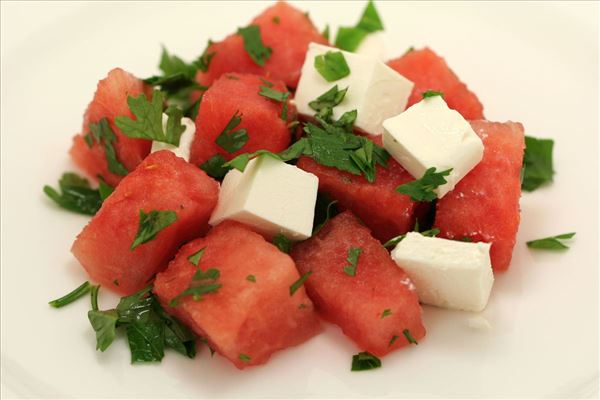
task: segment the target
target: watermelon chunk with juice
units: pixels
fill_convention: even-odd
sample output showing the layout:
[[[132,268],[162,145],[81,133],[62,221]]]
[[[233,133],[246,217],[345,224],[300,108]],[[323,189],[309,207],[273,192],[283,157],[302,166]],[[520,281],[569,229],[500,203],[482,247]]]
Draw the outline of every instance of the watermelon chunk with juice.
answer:
[[[91,147],[87,144],[83,137],[90,132],[89,124],[93,123],[98,124],[102,118],[107,118],[110,127],[116,136],[116,140],[112,142],[116,155],[117,160],[130,172],[134,170],[150,152],[152,141],[141,139],[135,139],[124,136],[114,122],[116,116],[127,116],[131,118],[135,118],[131,112],[127,103],[128,96],[136,97],[143,93],[151,99],[151,88],[133,75],[119,68],[115,68],[109,72],[107,77],[99,82],[95,94],[84,115],[82,132],[74,137],[70,153],[75,163],[94,180],[100,176],[111,186],[115,186],[122,180],[124,175],[113,173],[109,169],[104,146],[95,141]]]
[[[173,257],[181,245],[208,230],[208,219],[217,202],[219,187],[217,182],[208,176],[203,171],[166,150],[151,154],[132,172],[124,178],[114,191],[104,202],[101,208],[79,235],[72,246],[72,252],[93,280],[110,289],[124,295],[129,295],[145,287],[157,272],[163,269]],[[149,213],[154,210],[161,211],[174,211],[178,217],[174,223],[159,231],[154,239],[130,249],[140,226],[140,210]]]
[[[292,256],[301,274],[312,272],[305,284],[308,294],[315,304],[320,315],[339,326],[345,334],[355,342],[360,349],[381,356],[409,344],[409,337],[417,341],[426,336],[421,317],[421,308],[414,285],[406,273],[394,263],[386,249],[371,235],[369,230],[350,211],[345,211],[332,219],[313,237],[294,246]],[[356,267],[355,276],[351,276],[344,270],[349,264],[349,252],[352,248],[361,250]]]
[[[234,221],[225,221],[210,231],[206,237],[197,239],[183,246],[166,270],[157,276],[153,290],[167,310],[183,321],[197,334],[206,339],[214,350],[231,361],[238,369],[265,363],[275,351],[300,344],[321,331],[320,323],[311,301],[307,296],[304,288],[300,287],[291,296],[290,288],[300,277],[291,257],[242,224]],[[192,296],[180,298],[175,305],[170,302],[189,287],[193,277],[199,269],[205,271],[212,268],[218,269],[220,275],[216,282],[222,286],[216,291],[203,295],[201,301],[195,301]],[[189,258],[203,249],[205,249],[196,267]]]
[[[447,64],[444,59],[428,48],[413,50],[396,59],[387,62],[388,66],[415,83],[406,108],[422,100],[422,93],[430,90],[442,92],[445,100],[449,107],[457,111],[467,120],[483,119],[483,107],[477,97],[458,77]]]
[[[520,176],[525,145],[523,127],[520,123],[509,122],[500,123],[481,120],[471,122],[472,128],[484,142],[484,153],[482,161],[459,182],[454,189],[438,201],[434,226],[440,230],[440,237],[458,240],[468,239],[474,242],[491,242],[490,257],[494,271],[502,271],[509,268],[520,219],[519,201],[521,192]]]

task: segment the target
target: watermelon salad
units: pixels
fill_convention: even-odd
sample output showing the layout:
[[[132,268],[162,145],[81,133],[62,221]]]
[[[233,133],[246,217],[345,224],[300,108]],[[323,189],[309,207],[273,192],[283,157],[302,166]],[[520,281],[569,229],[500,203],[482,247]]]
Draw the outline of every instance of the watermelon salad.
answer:
[[[189,63],[163,49],[158,74],[144,79],[117,67],[100,80],[68,153],[85,177],[72,172],[63,173],[58,189],[46,185],[44,192],[60,207],[92,217],[74,240],[71,251],[91,280],[49,304],[59,308],[90,293],[92,305],[88,317],[100,351],[106,351],[122,329],[128,339],[132,363],[161,361],[168,347],[192,359],[201,345],[241,369],[266,363],[273,353],[304,342],[319,334],[328,322],[339,326],[358,351],[348,360],[351,371],[379,368],[385,355],[408,346],[427,345],[422,304],[477,313],[486,308],[496,274],[508,273],[520,220],[519,200],[522,191],[532,191],[553,181],[552,140],[525,136],[522,123],[486,121],[482,103],[439,54],[429,48],[409,48],[392,59],[386,59],[384,26],[373,2],[368,2],[357,24],[338,28],[336,35],[316,28],[308,14],[280,0],[222,40],[209,42],[196,59]],[[565,249],[574,232],[526,242],[531,249]],[[113,309],[102,310],[97,306],[100,287],[123,296]]]

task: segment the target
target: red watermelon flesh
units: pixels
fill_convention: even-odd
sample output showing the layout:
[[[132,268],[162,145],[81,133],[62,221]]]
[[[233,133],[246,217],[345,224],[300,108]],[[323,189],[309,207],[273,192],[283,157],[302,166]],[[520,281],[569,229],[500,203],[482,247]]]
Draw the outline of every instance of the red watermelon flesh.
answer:
[[[425,330],[421,318],[421,309],[415,289],[408,275],[393,262],[388,252],[350,212],[347,211],[336,216],[325,225],[316,236],[294,246],[292,254],[300,273],[312,272],[305,285],[309,295],[314,302],[319,313],[328,320],[340,326],[344,333],[356,342],[360,348],[380,357],[395,349],[410,344],[403,333],[406,328],[415,340],[425,337]],[[349,264],[347,258],[350,248],[359,248],[363,250],[359,256],[355,276],[348,276],[343,268]],[[384,310],[388,310],[392,314],[385,315]]]
[[[75,136],[70,153],[77,165],[81,168],[91,177],[96,178],[101,175],[107,183],[113,186],[117,185],[123,177],[112,173],[109,170],[103,145],[96,143],[90,148],[82,138],[89,132],[89,123],[97,123],[103,118],[107,118],[111,127],[117,138],[113,143],[117,156],[118,161],[122,163],[128,171],[133,171],[149,153],[151,148],[151,141],[140,139],[133,139],[123,135],[113,122],[116,116],[124,116],[135,118],[129,109],[127,102],[128,96],[138,96],[143,93],[151,98],[151,88],[131,74],[119,68],[115,68],[109,72],[108,76],[99,82],[93,99],[86,110],[81,134]]]
[[[209,86],[223,74],[229,72],[250,73],[263,75],[269,78],[283,81],[289,88],[296,88],[309,42],[328,44],[327,40],[323,37],[312,23],[306,14],[285,2],[281,1],[268,8],[250,23],[260,27],[261,36],[264,46],[272,48],[272,54],[263,67],[255,63],[249,56],[244,48],[243,38],[237,34],[232,34],[220,42],[212,44],[207,50],[207,54],[214,53],[207,72],[198,72],[196,79],[201,85]]]
[[[72,247],[72,252],[86,270],[92,279],[121,294],[129,295],[145,287],[154,275],[165,267],[175,254],[180,245],[208,230],[208,220],[217,201],[219,188],[218,183],[208,176],[201,170],[168,151],[160,151],[150,155],[132,172],[124,178],[116,189],[104,202],[100,210],[78,236]],[[130,248],[138,230],[140,218],[140,209],[147,213],[153,210],[171,210],[177,213],[177,221],[160,231],[154,239],[131,250]]]
[[[450,69],[445,60],[428,48],[419,50],[413,50],[396,59],[389,61],[388,65],[402,75],[414,82],[415,85],[408,102],[407,108],[412,105],[422,100],[422,93],[429,90],[439,91],[444,94],[444,98],[449,107],[456,110],[467,120],[483,119],[483,107],[475,94],[469,90],[465,84],[461,82],[456,74]]]
[[[375,181],[371,184],[363,177],[339,170],[333,167],[324,166],[307,157],[301,157],[297,163],[298,167],[316,175],[319,179],[319,191],[338,201],[338,206],[342,209],[349,209],[365,223],[373,231],[373,236],[382,241],[386,241],[393,237],[411,230],[414,226],[415,217],[420,215],[422,208],[418,203],[412,201],[409,196],[400,194],[395,191],[396,187],[415,179],[394,160],[390,158],[387,169],[377,165]]]
[[[287,148],[291,140],[291,134],[287,124],[295,117],[295,108],[288,102],[287,120],[281,119],[283,104],[258,94],[261,86],[265,86],[264,78],[256,75],[246,74],[226,74],[217,80],[203,95],[198,115],[196,119],[196,134],[191,149],[190,161],[199,166],[217,154],[221,154],[226,160],[230,160],[239,154],[264,149],[274,152],[279,152]],[[242,148],[234,153],[229,153],[214,142],[223,131],[235,113],[241,114],[241,122],[229,134],[242,128],[247,130],[248,141]],[[281,92],[286,91],[286,87],[281,81],[271,81],[274,90]]]
[[[485,150],[482,161],[458,183],[455,189],[438,201],[434,226],[441,230],[439,236],[454,239],[470,238],[474,242],[482,241],[492,243],[490,253],[493,271],[502,271],[509,268],[520,219],[519,208],[519,200],[521,192],[520,174],[525,146],[523,127],[520,123],[495,123],[482,120],[470,122],[473,128],[483,141]]]
[[[302,286],[291,296],[289,289],[300,277],[290,256],[282,252],[262,237],[245,226],[233,221],[226,221],[212,229],[206,237],[192,241],[182,248],[166,270],[156,277],[154,291],[166,309],[186,323],[199,335],[207,339],[212,348],[228,359],[239,368],[265,363],[274,352],[303,342],[320,331],[320,324],[311,302]],[[190,286],[194,273],[199,269],[217,268],[221,273],[217,282],[223,286],[216,292],[204,295],[202,301],[196,301],[189,297],[182,298],[177,306],[169,308],[169,302]],[[206,248],[197,268],[187,258],[202,249]],[[249,274],[254,277],[255,282],[248,279]]]

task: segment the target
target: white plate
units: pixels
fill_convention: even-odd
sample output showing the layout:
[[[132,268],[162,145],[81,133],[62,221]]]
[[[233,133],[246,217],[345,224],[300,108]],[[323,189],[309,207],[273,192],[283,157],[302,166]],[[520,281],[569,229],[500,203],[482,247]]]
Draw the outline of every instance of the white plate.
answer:
[[[265,7],[265,3],[37,3],[2,3],[2,113],[1,117],[2,163],[2,325],[2,397],[232,397],[582,397],[598,395],[598,2],[572,5],[541,3],[378,3],[397,56],[410,46],[428,45],[443,55],[458,74],[480,96],[489,119],[522,121],[530,135],[555,138],[555,184],[522,197],[522,222],[511,270],[497,277],[490,304],[481,315],[492,325],[490,330],[470,328],[472,314],[424,308],[424,318],[429,335],[418,345],[386,356],[380,370],[360,373],[349,372],[351,355],[359,350],[334,327],[303,345],[276,354],[266,366],[239,371],[221,357],[210,358],[204,348],[194,361],[169,352],[161,365],[130,365],[126,341],[120,339],[105,353],[95,352],[95,338],[85,315],[90,305],[84,300],[60,310],[51,309],[46,302],[70,290],[87,278],[69,252],[72,241],[88,219],[57,209],[40,191],[45,183],[54,184],[64,170],[73,168],[67,155],[72,136],[80,129],[82,114],[93,93],[97,80],[116,65],[143,77],[155,73],[161,45],[189,60],[202,51],[209,36],[217,40],[242,25]],[[319,26],[356,23],[363,3],[300,3]],[[577,236],[571,249],[565,253],[533,252],[524,247],[525,240],[576,230]],[[101,296],[102,307],[111,307],[117,298],[104,292]]]

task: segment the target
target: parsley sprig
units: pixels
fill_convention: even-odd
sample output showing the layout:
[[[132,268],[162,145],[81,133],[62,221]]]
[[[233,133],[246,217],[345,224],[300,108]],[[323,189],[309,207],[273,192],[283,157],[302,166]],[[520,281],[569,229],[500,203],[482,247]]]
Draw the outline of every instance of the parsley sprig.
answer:
[[[55,308],[59,308],[67,305],[73,302],[87,294],[91,288],[89,281],[86,281],[75,289],[69,293],[65,295],[60,298],[50,301],[49,305]]]
[[[355,51],[366,36],[370,33],[383,30],[384,28],[382,22],[376,9],[373,1],[371,0],[368,3],[357,25],[353,27],[340,27],[336,35],[335,46],[346,51]]]
[[[396,192],[410,196],[412,200],[421,202],[424,201],[429,202],[437,199],[437,195],[434,190],[448,181],[443,177],[450,175],[452,169],[448,169],[444,171],[436,172],[436,167],[432,167],[427,170],[421,178],[396,187]]]
[[[381,360],[379,358],[368,352],[360,352],[352,357],[351,371],[358,371],[369,370],[379,368],[382,366]]]
[[[554,173],[553,166],[553,149],[554,141],[550,139],[539,139],[525,135],[525,149],[523,162],[522,189],[526,191],[533,191],[547,183],[552,182]]]
[[[223,285],[217,282],[220,276],[220,271],[215,268],[210,268],[205,271],[199,268],[193,276],[188,288],[172,299],[168,304],[172,307],[179,305],[181,299],[190,295],[194,301],[198,301],[202,300],[204,295],[217,292]]]
[[[327,82],[332,82],[343,78],[349,75],[351,71],[342,52],[338,51],[337,52],[329,51],[324,54],[317,55],[314,60],[314,67]]]
[[[137,233],[131,245],[131,250],[133,250],[140,245],[141,245],[155,239],[159,232],[175,222],[177,219],[177,214],[173,211],[168,210],[162,211],[153,210],[146,214],[143,210],[140,210],[139,215],[139,225]]]
[[[216,144],[229,153],[233,153],[240,150],[245,145],[249,139],[246,128],[241,128],[234,131],[234,129],[242,122],[242,114],[236,111],[224,129],[215,140]]]
[[[83,137],[88,147],[92,148],[95,143],[104,146],[105,157],[107,162],[108,170],[115,175],[124,176],[128,174],[128,170],[126,168],[119,160],[114,147],[113,142],[117,141],[117,137],[110,126],[107,118],[103,118],[97,122],[99,123],[89,123],[89,132]]]
[[[526,242],[526,243],[529,248],[551,250],[564,250],[569,248],[569,246],[565,245],[563,241],[571,239],[575,236],[576,232],[572,232],[563,234],[530,241]]]
[[[262,41],[260,29],[259,25],[250,25],[244,28],[239,28],[237,32],[243,39],[244,43],[244,47],[247,53],[256,64],[262,67],[271,56],[272,52],[271,48],[264,45]]]
[[[83,178],[72,172],[65,172],[59,181],[59,191],[46,184],[43,189],[44,193],[62,208],[75,212],[87,215],[95,215],[102,205],[103,197],[99,189],[92,189],[87,179]],[[104,193],[110,187],[104,183],[105,187],[103,189]]]

